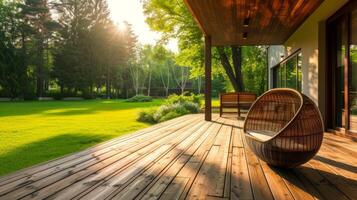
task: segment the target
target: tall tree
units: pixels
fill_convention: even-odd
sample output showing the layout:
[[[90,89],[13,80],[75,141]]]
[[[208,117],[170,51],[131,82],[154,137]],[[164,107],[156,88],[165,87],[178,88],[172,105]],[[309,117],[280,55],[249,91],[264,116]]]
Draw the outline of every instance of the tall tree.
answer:
[[[190,59],[185,59],[184,63],[191,62],[187,66],[198,68],[202,67],[203,57],[203,36],[189,12],[182,1],[170,0],[144,0],[144,12],[147,17],[146,21],[153,30],[158,31],[162,33],[162,38],[165,42],[170,38],[178,39],[180,51],[179,54],[183,53],[186,55],[178,58],[192,58]],[[224,69],[226,74],[229,78],[231,84],[236,91],[240,91],[244,90],[241,69],[241,52],[240,47],[233,46],[229,48],[218,48],[213,57],[217,59],[217,61],[212,63],[216,66],[219,60]],[[220,70],[214,70],[214,72],[220,72]],[[178,61],[182,61],[182,59]]]
[[[36,48],[33,49],[35,53],[35,58],[33,64],[36,66],[37,96],[40,97],[44,95],[45,87],[45,82],[48,78],[48,73],[45,67],[46,63],[46,59],[45,52],[47,47],[48,49],[50,39],[53,31],[56,26],[51,17],[48,1],[46,0],[25,0],[21,11],[25,22],[30,26],[34,43]]]
[[[32,84],[30,78],[31,74],[28,69],[28,66],[26,61],[27,57],[26,40],[25,31],[28,26],[22,18],[23,16],[18,12],[22,5],[16,1],[0,1],[0,94],[13,98],[17,97],[24,98],[28,98],[32,92]]]

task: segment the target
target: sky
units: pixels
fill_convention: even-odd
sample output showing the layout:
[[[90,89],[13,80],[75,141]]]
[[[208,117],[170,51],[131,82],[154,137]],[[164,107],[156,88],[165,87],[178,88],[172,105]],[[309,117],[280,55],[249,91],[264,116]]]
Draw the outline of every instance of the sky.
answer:
[[[160,38],[160,33],[152,31],[146,23],[145,18],[143,11],[142,4],[139,0],[107,0],[109,8],[111,12],[111,17],[114,22],[120,24],[126,21],[131,24],[133,28],[135,33],[138,37],[139,42],[142,44],[155,44]],[[167,46],[171,51],[177,52],[177,42],[172,39]]]

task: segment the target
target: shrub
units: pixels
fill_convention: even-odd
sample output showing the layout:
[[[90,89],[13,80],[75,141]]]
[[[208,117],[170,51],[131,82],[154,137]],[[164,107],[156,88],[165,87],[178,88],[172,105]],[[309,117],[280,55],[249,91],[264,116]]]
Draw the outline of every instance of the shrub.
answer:
[[[167,114],[171,111],[172,111],[172,104],[171,106],[169,105],[162,105],[162,107],[161,105],[153,115],[153,119],[154,118],[157,123],[160,119],[161,118]]]
[[[198,113],[200,110],[200,106],[196,103],[190,102],[186,102],[181,105],[183,105],[185,109],[189,111],[189,113]]]
[[[174,94],[169,96],[167,100],[166,99],[166,104],[170,104],[181,103],[190,102],[198,104],[199,108],[201,106],[201,102],[202,96],[200,95],[190,94],[186,92],[187,93],[185,93],[181,95]]]
[[[172,112],[167,113],[165,116],[161,117],[159,121],[157,122],[163,122],[168,120],[173,119],[177,117],[182,116],[181,114],[174,111],[170,111]]]
[[[46,95],[47,97],[51,97],[55,99],[55,100],[59,100],[63,99],[63,96],[60,91],[48,91]]]
[[[128,102],[149,102],[153,101],[153,98],[149,96],[141,95],[136,95],[126,100]]]
[[[154,115],[156,111],[154,110],[149,110],[147,111],[141,111],[139,114],[139,116],[137,120],[141,122],[145,122],[153,124],[158,122],[154,119]]]
[[[165,104],[160,106],[157,110],[149,110],[140,112],[137,120],[142,122],[153,123],[161,122],[169,120],[186,114],[193,113],[198,113],[200,110],[200,101],[201,97],[198,95],[185,96],[181,95],[171,95],[168,99]]]

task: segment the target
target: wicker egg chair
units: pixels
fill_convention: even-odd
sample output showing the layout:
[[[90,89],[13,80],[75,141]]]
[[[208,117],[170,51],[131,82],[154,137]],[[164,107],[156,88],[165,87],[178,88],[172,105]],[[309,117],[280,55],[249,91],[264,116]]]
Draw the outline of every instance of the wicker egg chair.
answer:
[[[248,112],[244,125],[244,130],[246,141],[251,150],[261,159],[271,165],[280,167],[289,168],[295,167],[304,163],[311,159],[318,151],[322,143],[324,130],[321,115],[317,107],[311,99],[297,91],[292,89],[280,88],[282,89],[273,89],[267,92],[257,99]]]

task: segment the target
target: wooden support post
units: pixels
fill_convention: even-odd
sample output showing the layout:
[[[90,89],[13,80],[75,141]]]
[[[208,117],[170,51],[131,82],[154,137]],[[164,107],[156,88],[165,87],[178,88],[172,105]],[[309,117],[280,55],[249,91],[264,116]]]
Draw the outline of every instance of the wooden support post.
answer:
[[[211,69],[212,61],[211,42],[211,37],[209,36],[205,36],[205,120],[207,121],[211,121],[212,117],[212,104],[211,81]]]

